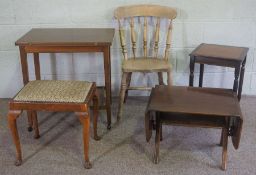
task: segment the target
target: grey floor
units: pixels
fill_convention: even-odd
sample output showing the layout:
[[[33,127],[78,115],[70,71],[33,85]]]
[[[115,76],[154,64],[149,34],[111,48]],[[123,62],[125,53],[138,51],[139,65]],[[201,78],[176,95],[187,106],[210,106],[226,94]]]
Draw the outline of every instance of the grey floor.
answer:
[[[160,161],[158,165],[152,163],[154,144],[154,138],[148,144],[145,140],[144,127],[144,112],[147,98],[139,97],[130,97],[127,102],[123,118],[119,124],[115,124],[116,106],[116,100],[114,100],[113,107],[113,128],[109,131],[106,130],[106,116],[104,111],[100,112],[98,132],[102,139],[99,141],[90,140],[90,159],[93,164],[93,168],[89,170],[83,169],[82,128],[78,120],[73,113],[47,113],[43,112],[39,113],[39,125],[41,134],[41,138],[38,140],[33,139],[33,134],[26,131],[27,124],[25,115],[21,116],[17,121],[22,146],[23,156],[23,165],[17,168],[13,164],[15,157],[15,150],[14,145],[11,139],[6,117],[8,99],[0,99],[0,174],[17,174],[21,175],[38,174],[98,174],[102,175],[107,174],[116,175],[123,174],[185,174],[189,175],[194,174],[198,175],[211,174],[221,175],[222,174],[243,175],[256,174],[256,106],[256,97],[247,97],[242,98],[241,104],[244,117],[244,122],[241,141],[239,150],[235,150],[230,139],[228,149],[228,162],[227,171],[225,172],[220,169],[222,148],[217,145],[220,138],[220,129],[214,129],[192,128],[173,126],[163,126],[163,140],[160,145]]]

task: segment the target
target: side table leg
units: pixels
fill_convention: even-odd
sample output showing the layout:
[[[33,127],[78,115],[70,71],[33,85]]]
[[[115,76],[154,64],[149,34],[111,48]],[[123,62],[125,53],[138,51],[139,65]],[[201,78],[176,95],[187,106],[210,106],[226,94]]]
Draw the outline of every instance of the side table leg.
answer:
[[[243,86],[244,74],[245,70],[246,58],[245,56],[244,62],[243,60],[241,70],[239,84],[238,95],[238,99],[240,102],[242,90]]]
[[[204,68],[204,64],[200,64],[200,70],[199,83],[199,87],[202,87],[203,83],[203,78]]]
[[[9,111],[8,116],[8,120],[9,128],[10,128],[13,140],[14,143],[16,148],[16,159],[15,164],[16,166],[20,166],[22,162],[22,155],[20,143],[19,137],[17,129],[16,119],[19,117],[22,111]]]
[[[195,60],[194,56],[190,56],[190,73],[189,82],[189,86],[193,86],[194,76],[194,72]]]
[[[20,46],[19,48],[20,52],[21,68],[22,68],[23,84],[26,85],[29,81],[28,65],[27,60],[27,54],[25,50],[25,47],[24,46]],[[31,132],[33,130],[32,125],[33,127],[32,118],[32,112],[30,111],[27,112],[28,122],[28,131]]]
[[[107,118],[107,128],[110,129],[111,127],[111,71],[110,54],[110,47],[108,46],[106,47],[104,47],[104,54],[103,52],[104,58],[104,68],[105,80],[106,96],[106,102]]]
[[[100,140],[100,137],[98,136],[97,129],[98,115],[99,111],[98,106],[98,96],[96,91],[95,94],[93,97],[93,122],[94,138],[96,140]]]
[[[238,88],[238,80],[240,72],[240,65],[239,65],[235,67],[235,77],[233,87],[233,91],[236,92],[237,92]]]

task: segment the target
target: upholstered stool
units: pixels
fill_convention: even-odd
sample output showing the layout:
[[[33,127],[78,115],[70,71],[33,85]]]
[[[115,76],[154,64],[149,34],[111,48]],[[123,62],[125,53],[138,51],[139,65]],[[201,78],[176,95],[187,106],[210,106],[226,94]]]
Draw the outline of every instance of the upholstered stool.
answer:
[[[70,111],[75,112],[83,126],[84,155],[85,161],[85,168],[91,168],[91,164],[89,160],[89,140],[90,120],[89,111],[90,113],[89,103],[93,100],[93,115],[94,139],[99,140],[97,133],[98,102],[95,83],[88,82],[82,81],[71,81],[49,80],[36,80],[28,83],[9,103],[9,108],[8,119],[9,127],[12,133],[13,140],[15,144],[16,148],[16,160],[15,165],[17,166],[21,165],[22,161],[22,156],[20,144],[19,137],[16,124],[16,120],[20,115],[23,110],[32,111],[33,121],[33,127],[35,131],[35,138],[40,138],[38,126],[36,111]]]

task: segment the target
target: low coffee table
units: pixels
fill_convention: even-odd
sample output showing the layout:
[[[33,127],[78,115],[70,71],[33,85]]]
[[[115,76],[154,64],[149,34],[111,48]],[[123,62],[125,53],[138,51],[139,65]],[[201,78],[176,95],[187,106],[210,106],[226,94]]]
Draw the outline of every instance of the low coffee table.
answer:
[[[155,149],[154,162],[158,164],[159,158],[159,146],[162,133],[162,124],[169,124],[186,126],[197,127],[218,128],[222,128],[222,135],[220,144],[223,148],[222,157],[222,169],[225,170],[227,162],[227,150],[228,136],[232,137],[233,146],[238,150],[240,139],[243,120],[242,115],[236,93],[231,90],[225,89],[209,88],[187,87],[176,86],[170,87],[169,86],[159,85],[152,89],[145,115],[145,120],[146,140],[149,141],[152,134],[152,128],[155,117],[156,126]]]

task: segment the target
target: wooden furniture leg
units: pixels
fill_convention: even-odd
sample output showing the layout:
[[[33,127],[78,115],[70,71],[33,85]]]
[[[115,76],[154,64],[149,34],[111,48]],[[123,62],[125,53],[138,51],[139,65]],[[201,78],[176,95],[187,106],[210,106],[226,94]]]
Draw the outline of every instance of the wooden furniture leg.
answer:
[[[20,143],[19,137],[17,129],[16,119],[19,117],[22,111],[9,111],[8,116],[8,120],[9,128],[10,128],[13,140],[14,143],[16,148],[16,159],[15,164],[16,166],[20,166],[22,162],[22,155]]]
[[[222,128],[220,141],[219,146],[223,146],[223,137],[224,129]]]
[[[160,138],[160,125],[161,125],[160,121],[160,117],[158,116],[156,116],[156,129],[155,144],[155,149],[154,162],[156,165],[159,161],[159,154]]]
[[[98,97],[96,93],[95,94],[93,97],[93,122],[94,138],[96,140],[100,140],[100,138],[97,133],[97,129],[98,113]]]
[[[89,113],[85,112],[76,112],[77,117],[78,116],[80,121],[83,126],[83,137],[84,147],[84,151],[85,165],[84,165],[86,169],[88,169],[92,168],[92,166],[89,160],[89,143],[90,133],[89,135],[90,127],[90,118]]]
[[[19,48],[20,52],[21,68],[22,68],[23,84],[26,85],[29,81],[28,65],[27,60],[27,54],[25,50],[25,47],[24,46],[20,46]],[[33,129],[32,117],[32,113],[31,111],[27,111],[28,123],[28,130],[30,133]]]
[[[200,70],[199,83],[199,87],[202,87],[203,83],[203,78],[204,68],[204,64],[200,64]]]
[[[150,141],[152,134],[152,122],[150,118],[150,112],[147,112],[145,115],[145,126],[146,140],[148,143]]]
[[[190,56],[190,71],[189,82],[189,86],[193,86],[194,76],[194,72],[195,60],[194,56]]]
[[[130,86],[132,74],[132,72],[130,72],[129,74],[128,72],[127,83],[127,88],[125,94],[124,103],[126,103],[126,101],[128,94],[128,89]]]
[[[160,141],[164,140],[163,139],[162,130],[162,123],[160,123]]]
[[[168,73],[167,71],[167,82],[169,86],[172,86],[172,82],[173,84],[172,79],[172,74],[171,69]]]
[[[32,111],[32,116],[33,124],[33,128],[35,133],[34,138],[36,139],[40,138],[39,130],[38,126],[37,113],[36,111]]]
[[[127,86],[126,84],[127,80],[128,73],[124,72],[123,73],[121,83],[120,97],[118,98],[120,98],[119,103],[117,118],[117,121],[119,121],[122,115],[123,111],[123,105],[125,94],[125,93]]]
[[[223,145],[222,160],[222,170],[226,170],[227,162],[227,152],[228,138],[228,130],[227,128],[223,128]]]
[[[162,72],[158,72],[158,77],[159,85],[164,85],[163,79],[163,75]]]
[[[31,111],[27,111],[28,124],[28,128],[27,128],[29,132],[33,131],[33,112]]]
[[[107,118],[107,129],[110,129],[111,127],[111,71],[110,54],[110,46],[106,47],[105,46],[103,54],[104,56],[104,68],[105,80],[106,96],[106,102]]]
[[[240,102],[241,96],[243,83],[245,68],[246,60],[246,56],[244,60],[242,63],[240,74],[240,77],[238,91],[238,99]]]
[[[238,82],[240,71],[240,65],[238,66],[236,66],[234,75],[235,77],[233,87],[233,91],[237,93],[238,87]]]

